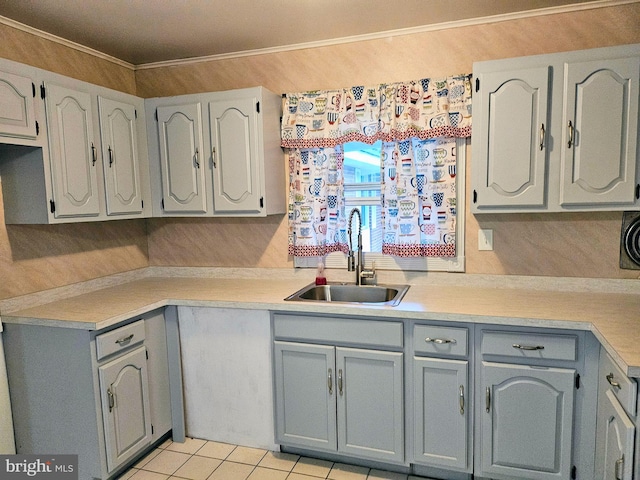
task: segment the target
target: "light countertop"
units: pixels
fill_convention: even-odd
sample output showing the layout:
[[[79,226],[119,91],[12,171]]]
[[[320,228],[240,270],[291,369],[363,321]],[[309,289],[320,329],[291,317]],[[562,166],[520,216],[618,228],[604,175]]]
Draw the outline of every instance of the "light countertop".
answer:
[[[13,310],[5,305],[2,311],[2,321],[6,324],[16,323],[91,330],[100,330],[151,310],[169,305],[233,308],[406,319],[432,320],[585,330],[592,331],[627,375],[640,378],[640,289],[619,293],[600,293],[596,291],[556,291],[527,288],[496,288],[486,284],[413,284],[399,306],[370,306],[330,303],[283,301],[288,296],[310,282],[308,278],[274,274],[270,275],[245,278],[170,276],[150,276],[132,280],[41,304]]]

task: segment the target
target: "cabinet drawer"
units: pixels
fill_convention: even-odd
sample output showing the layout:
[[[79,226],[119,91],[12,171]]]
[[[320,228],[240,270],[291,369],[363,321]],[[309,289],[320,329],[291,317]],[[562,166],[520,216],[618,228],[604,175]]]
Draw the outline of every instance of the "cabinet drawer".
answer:
[[[606,352],[602,351],[599,372],[600,378],[599,382],[611,391],[619,401],[621,405],[628,414],[635,417],[637,410],[637,382],[627,377]],[[605,391],[603,388],[601,392]]]
[[[140,320],[135,322],[100,335],[96,337],[96,343],[97,359],[99,360],[120,351],[126,350],[130,347],[144,341],[145,337],[145,333],[144,320]]]
[[[578,336],[559,334],[546,334],[490,331],[483,331],[482,336],[481,351],[482,355],[495,355],[522,358],[530,358],[554,360],[577,361]]]
[[[423,325],[415,325],[413,333],[413,341],[414,353],[419,354],[430,354],[447,355],[466,356],[468,353],[468,329],[466,328]]]

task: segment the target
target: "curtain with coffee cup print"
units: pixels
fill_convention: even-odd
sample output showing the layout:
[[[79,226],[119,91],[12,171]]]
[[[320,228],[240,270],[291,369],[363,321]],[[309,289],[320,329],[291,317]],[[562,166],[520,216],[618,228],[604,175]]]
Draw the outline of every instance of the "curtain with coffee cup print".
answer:
[[[455,138],[466,138],[471,136],[471,74],[464,74],[438,79],[423,79],[407,82],[288,94],[284,96],[281,142],[289,157],[290,175],[289,216],[289,254],[296,256],[317,256],[336,251],[348,251],[342,177],[342,144],[357,141],[371,144],[382,139],[381,174],[382,215],[384,222],[383,253],[398,256],[455,256],[456,195],[455,186],[456,167]]]

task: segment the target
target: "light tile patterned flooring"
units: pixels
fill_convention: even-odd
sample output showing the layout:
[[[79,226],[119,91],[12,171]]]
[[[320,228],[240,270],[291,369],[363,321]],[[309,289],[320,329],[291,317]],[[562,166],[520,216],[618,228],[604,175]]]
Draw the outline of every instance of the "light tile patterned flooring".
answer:
[[[336,480],[426,480],[423,478],[310,458],[289,454],[210,441],[187,438],[186,443],[176,443],[168,440],[152,451],[118,479],[121,480],[242,480],[318,480],[318,478]]]

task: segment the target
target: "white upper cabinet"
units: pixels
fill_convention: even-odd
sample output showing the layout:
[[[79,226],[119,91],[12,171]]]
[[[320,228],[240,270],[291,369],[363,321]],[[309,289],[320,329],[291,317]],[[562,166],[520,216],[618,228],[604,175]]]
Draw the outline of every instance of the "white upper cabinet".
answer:
[[[153,196],[163,201],[154,201],[154,216],[263,216],[286,212],[286,201],[284,156],[280,147],[281,97],[261,87],[245,89],[149,99],[145,100],[148,122],[150,156],[160,162],[160,168],[152,172]]]
[[[46,102],[47,119],[49,134],[52,178],[53,182],[53,197],[52,212],[56,217],[81,216],[98,216],[100,212],[97,169],[97,154],[93,128],[91,94],[52,84],[45,85],[47,91]]]
[[[102,153],[105,184],[106,203],[107,215],[113,215],[137,213],[142,213],[143,204],[140,181],[140,165],[136,126],[137,111],[135,105],[98,96]]]
[[[209,103],[210,126],[213,164],[214,212],[219,213],[247,212],[260,213],[261,191],[259,181],[260,176],[259,149],[257,134],[258,125],[257,110],[258,102],[256,98],[247,97],[235,100],[215,101]]]
[[[20,138],[35,139],[38,133],[36,125],[34,98],[36,94],[36,89],[35,84],[31,78],[2,71],[0,71],[0,136],[16,137]]]
[[[625,46],[484,62],[474,64],[475,79],[472,178],[472,212],[544,212],[633,209],[639,206],[640,188],[637,167],[637,151],[640,66],[640,45]]]
[[[565,92],[563,114],[563,133],[561,156],[561,182],[560,205],[601,203],[633,206],[634,200],[634,191],[636,184],[636,157],[638,109],[638,84],[640,72],[640,56],[631,58],[622,58],[607,60],[569,63],[565,65]]]
[[[202,137],[202,117],[201,106],[198,102],[172,106],[162,106],[157,108],[158,124],[159,149],[162,178],[162,203],[164,211],[171,213],[179,212],[206,213],[207,209],[207,196],[203,171],[206,167]]]

